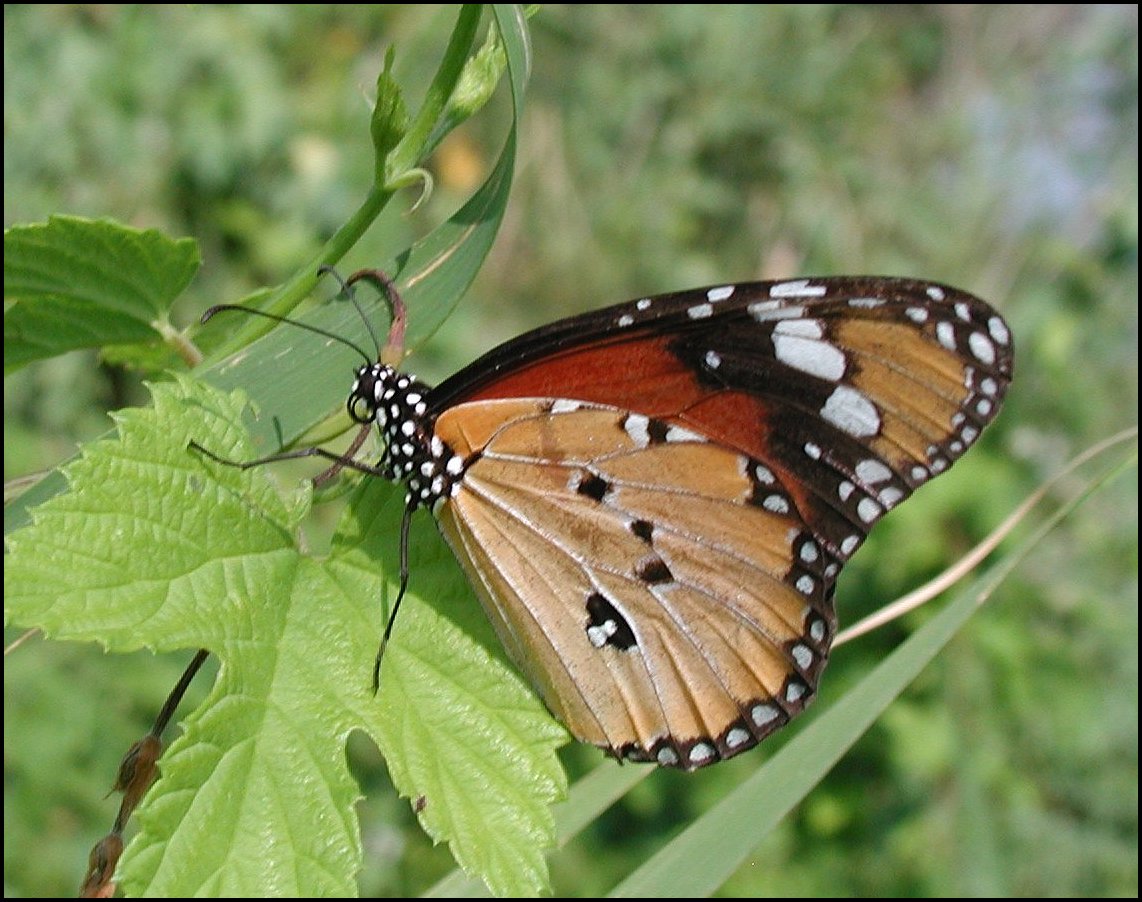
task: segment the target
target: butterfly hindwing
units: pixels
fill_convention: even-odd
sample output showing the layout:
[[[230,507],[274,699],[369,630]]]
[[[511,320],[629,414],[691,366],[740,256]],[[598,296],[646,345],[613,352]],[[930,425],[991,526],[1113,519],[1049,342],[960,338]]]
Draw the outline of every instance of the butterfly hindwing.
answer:
[[[834,630],[830,583],[822,576],[823,558],[786,500],[778,507],[779,491],[758,481],[755,461],[693,433],[614,408],[556,400],[531,399],[475,402],[453,408],[438,419],[435,434],[472,459],[457,492],[437,510],[438,521],[472,579],[506,647],[545,698],[549,707],[576,735],[624,757],[692,768],[748,748],[800,710],[812,695]]]

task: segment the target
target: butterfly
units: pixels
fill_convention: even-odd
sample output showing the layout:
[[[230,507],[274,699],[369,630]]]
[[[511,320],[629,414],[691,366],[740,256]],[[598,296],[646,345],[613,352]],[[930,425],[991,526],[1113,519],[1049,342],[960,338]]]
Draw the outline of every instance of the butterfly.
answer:
[[[620,759],[693,770],[748,750],[801,712],[814,697],[837,627],[834,599],[837,575],[882,517],[961,457],[998,413],[1013,374],[1012,334],[1002,317],[983,300],[944,284],[887,277],[829,277],[722,285],[639,299],[555,322],[507,341],[433,388],[383,361],[359,366],[346,404],[351,419],[379,431],[385,449],[377,466],[352,459],[365,434],[343,456],[313,447],[238,464],[241,468],[314,453],[336,461],[323,477],[345,467],[406,484],[399,586],[373,669],[376,691],[383,652],[408,583],[409,518],[420,508],[430,509],[507,651],[553,713],[575,736]],[[342,284],[369,278],[384,287],[394,311],[393,335],[403,335],[404,307],[389,276],[365,269]]]
[[[1013,374],[1012,337],[1004,319],[983,300],[945,285],[897,278],[831,277],[723,285],[640,299],[552,323],[505,342],[433,388],[383,362],[359,367],[346,405],[353,420],[379,428],[385,449],[378,467],[355,466],[406,484],[406,519],[418,508],[430,509],[508,652],[554,715],[578,738],[618,758],[692,770],[748,750],[803,710],[814,696],[837,628],[834,599],[837,575],[881,518],[958,459],[997,415]]]

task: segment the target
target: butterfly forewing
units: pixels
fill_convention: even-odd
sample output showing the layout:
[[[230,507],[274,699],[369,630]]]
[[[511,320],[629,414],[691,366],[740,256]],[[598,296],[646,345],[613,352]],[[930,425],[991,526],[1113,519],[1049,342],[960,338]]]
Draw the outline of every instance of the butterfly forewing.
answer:
[[[556,715],[579,737],[618,756],[693,769],[747,749],[798,713],[813,696],[836,628],[832,602],[836,574],[882,516],[963,454],[998,411],[1012,373],[1012,344],[1005,322],[984,302],[944,285],[889,278],[829,278],[723,286],[645,299],[554,323],[502,345],[426,394],[407,380],[375,391],[395,473],[409,482],[412,502],[431,506],[507,647]]]

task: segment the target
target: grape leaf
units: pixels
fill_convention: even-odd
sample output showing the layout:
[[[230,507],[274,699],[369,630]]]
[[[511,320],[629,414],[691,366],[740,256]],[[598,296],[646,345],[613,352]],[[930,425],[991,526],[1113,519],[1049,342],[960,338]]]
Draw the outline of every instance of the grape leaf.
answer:
[[[5,296],[4,353],[5,373],[9,373],[31,362],[81,348],[99,348],[106,345],[157,342],[173,330],[168,321],[169,306],[192,279],[201,262],[193,239],[172,239],[155,230],[141,231],[110,221],[58,215],[46,223],[6,228],[4,240],[4,278]]]
[[[130,895],[353,895],[362,854],[354,804],[359,792],[347,769],[344,744],[351,730],[362,729],[379,744],[401,795],[424,798],[417,815],[432,838],[448,842],[458,862],[500,894],[536,894],[548,886],[543,849],[554,841],[550,802],[563,795],[565,778],[553,752],[566,736],[507,662],[427,515],[416,516],[412,536],[414,579],[384,661],[380,694],[372,695],[371,668],[387,604],[392,601],[402,494],[371,478],[349,506],[329,555],[321,559],[301,553],[297,529],[308,508],[308,491],[283,500],[264,469],[241,471],[212,462],[186,448],[192,438],[227,458],[249,458],[252,444],[242,424],[243,400],[180,376],[174,383],[153,386],[154,408],[118,412],[119,439],[96,442],[64,470],[71,488],[35,509],[31,526],[10,535],[5,574],[5,618],[58,638],[96,640],[112,651],[208,648],[222,661],[214,688],[161,761],[162,775],[137,813],[141,830],[125,854],[121,880]]]

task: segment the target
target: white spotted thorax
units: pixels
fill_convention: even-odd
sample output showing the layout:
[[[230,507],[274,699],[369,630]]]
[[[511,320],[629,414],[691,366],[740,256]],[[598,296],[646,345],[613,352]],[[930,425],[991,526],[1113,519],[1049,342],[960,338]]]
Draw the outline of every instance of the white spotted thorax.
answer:
[[[387,365],[378,363],[359,367],[346,405],[350,416],[358,423],[377,422],[386,446],[382,463],[393,479],[402,481],[407,487],[406,503],[410,508],[425,507],[434,510],[455,491],[463,474],[465,462],[433,434],[433,419],[427,415],[427,398],[430,388],[414,376],[402,373]]]

